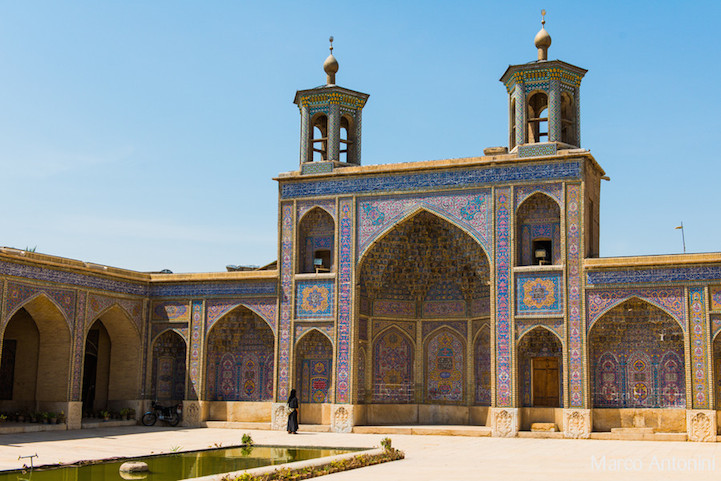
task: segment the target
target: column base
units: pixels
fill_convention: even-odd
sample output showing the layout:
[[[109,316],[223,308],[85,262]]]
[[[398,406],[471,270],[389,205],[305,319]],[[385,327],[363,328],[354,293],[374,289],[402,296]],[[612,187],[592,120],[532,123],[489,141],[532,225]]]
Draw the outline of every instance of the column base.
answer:
[[[204,401],[192,400],[183,400],[183,411],[182,415],[183,417],[181,425],[187,427],[200,427],[207,418],[207,408]]]
[[[349,404],[345,404],[341,405],[332,405],[331,410],[331,431],[339,433],[349,433],[352,431],[354,424],[354,406]]]
[[[519,408],[499,408],[491,408],[492,434],[495,437],[513,437],[517,436],[520,427]]]
[[[689,441],[702,442],[716,442],[717,425],[716,410],[694,410],[690,409],[686,411],[687,429],[687,436]]]
[[[288,416],[286,406],[287,408],[287,403],[272,403],[271,422],[271,429],[283,431],[287,430]]]
[[[585,439],[589,438],[592,430],[592,426],[591,409],[563,409],[563,416],[564,424],[563,426],[564,438]]]

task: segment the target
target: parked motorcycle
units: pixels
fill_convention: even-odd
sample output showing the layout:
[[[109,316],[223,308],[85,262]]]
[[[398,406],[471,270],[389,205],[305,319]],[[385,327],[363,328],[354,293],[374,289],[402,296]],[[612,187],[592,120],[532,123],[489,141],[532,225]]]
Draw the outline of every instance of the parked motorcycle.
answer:
[[[144,414],[141,421],[144,426],[151,426],[155,424],[157,420],[163,420],[171,426],[177,426],[182,417],[182,403],[172,406],[165,407],[153,401],[151,406],[151,410]]]

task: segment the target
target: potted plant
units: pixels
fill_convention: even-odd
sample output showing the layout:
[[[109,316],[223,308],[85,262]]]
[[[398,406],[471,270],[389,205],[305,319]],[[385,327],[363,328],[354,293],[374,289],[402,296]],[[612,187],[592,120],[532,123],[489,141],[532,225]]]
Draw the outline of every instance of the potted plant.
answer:
[[[57,420],[59,424],[64,424],[66,421],[66,417],[64,411],[61,411],[58,416],[58,418]]]
[[[40,411],[42,412],[38,412],[38,421],[42,423],[43,424],[48,424],[49,422],[48,412]]]
[[[106,410],[102,410],[101,412],[100,410],[100,415],[104,421],[109,421],[111,416],[111,415],[110,411]]]
[[[136,411],[132,408],[124,408],[119,411],[123,420],[128,420],[134,417]]]
[[[48,417],[49,424],[57,424],[57,417],[58,417],[57,413],[53,412],[48,412],[47,415],[47,419]]]
[[[17,410],[16,415],[17,422],[22,423],[26,422],[25,421],[25,416],[24,412],[20,411],[18,411]]]

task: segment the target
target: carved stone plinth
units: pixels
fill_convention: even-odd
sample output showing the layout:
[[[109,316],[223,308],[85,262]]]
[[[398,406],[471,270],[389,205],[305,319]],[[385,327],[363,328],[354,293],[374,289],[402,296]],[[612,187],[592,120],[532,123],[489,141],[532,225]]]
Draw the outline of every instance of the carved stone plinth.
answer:
[[[564,419],[563,430],[565,438],[584,439],[589,438],[592,430],[591,409],[564,409],[563,412]]]
[[[354,410],[353,405],[345,404],[341,405],[332,405],[331,422],[331,431],[339,433],[347,433],[351,432],[354,425]]]
[[[287,403],[273,403],[272,407],[271,426],[272,430],[280,430],[282,431],[287,430],[288,415],[287,412]]]
[[[715,442],[717,429],[716,410],[686,410],[687,428],[688,441],[705,442]]]
[[[495,437],[515,437],[518,433],[520,426],[519,412],[518,408],[492,408],[492,435]]]
[[[182,426],[191,427],[200,427],[205,420],[203,401],[191,400],[183,400],[182,422]],[[141,412],[139,416],[143,416]]]

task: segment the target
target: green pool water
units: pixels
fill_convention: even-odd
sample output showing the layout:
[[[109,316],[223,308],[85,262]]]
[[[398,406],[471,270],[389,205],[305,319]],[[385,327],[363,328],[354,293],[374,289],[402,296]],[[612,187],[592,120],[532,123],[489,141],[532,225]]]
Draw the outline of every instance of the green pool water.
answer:
[[[45,481],[96,481],[134,479],[145,479],[149,481],[172,481],[269,465],[278,464],[329,456],[350,452],[353,449],[331,449],[261,446],[249,448],[225,448],[165,455],[142,458],[134,458],[133,461],[143,461],[147,463],[150,471],[145,478],[122,478],[119,473],[119,467],[127,460],[82,466],[72,466],[48,469],[37,469],[23,473],[19,472],[0,472],[0,481],[17,481],[22,480]]]

